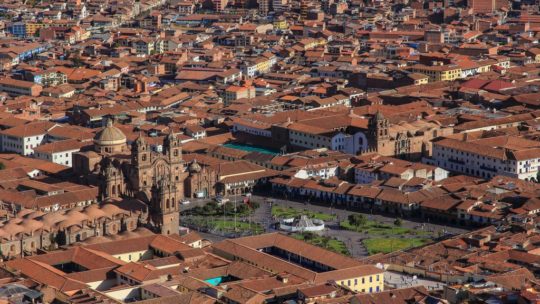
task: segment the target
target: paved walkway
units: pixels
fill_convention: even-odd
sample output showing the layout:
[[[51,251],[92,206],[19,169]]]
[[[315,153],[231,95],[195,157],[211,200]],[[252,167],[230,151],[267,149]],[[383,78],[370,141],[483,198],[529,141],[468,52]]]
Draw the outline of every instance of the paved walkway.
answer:
[[[336,220],[325,222],[325,224],[328,229],[323,232],[324,235],[335,238],[344,242],[352,256],[357,257],[364,257],[369,255],[363,243],[364,239],[372,238],[375,236],[353,231],[340,229],[339,223],[347,219],[350,214],[361,213],[359,212],[327,207],[288,200],[271,198],[272,204],[280,206],[289,207],[301,210],[305,210],[336,215]],[[468,230],[459,228],[433,224],[415,222],[407,219],[402,219],[402,227],[416,230],[421,229],[433,232],[444,230],[450,233],[458,234],[466,232]],[[377,214],[369,214],[363,213],[367,219],[390,225],[394,225],[395,217],[388,216]],[[264,202],[266,198],[254,196],[258,201]],[[409,235],[399,236],[400,237],[415,238],[419,236]],[[381,235],[379,237],[390,237]],[[265,205],[263,202],[261,208]],[[269,211],[271,216],[271,209]],[[271,205],[267,203],[266,205]]]
[[[322,234],[326,236],[335,238],[345,243],[351,255],[355,257],[363,257],[368,256],[367,250],[364,246],[362,240],[375,237],[390,237],[383,235],[370,235],[359,232],[340,229],[339,223],[347,219],[350,214],[361,213],[361,212],[333,208],[294,201],[281,199],[269,198],[258,196],[252,196],[253,200],[259,202],[260,206],[250,217],[249,220],[260,224],[264,227],[266,232],[275,232],[273,225],[276,220],[272,218],[271,209],[271,204],[275,205],[310,211],[337,215],[335,220],[326,222],[325,224],[327,228]],[[424,223],[406,219],[402,219],[402,227],[418,230],[421,229],[426,231],[437,232],[443,230],[453,234],[459,234],[469,231],[465,229],[429,223]],[[395,217],[377,214],[369,214],[363,213],[367,219],[390,225],[394,225]],[[202,206],[207,203],[210,199],[204,199],[200,200],[191,200],[190,204],[181,206],[181,211],[187,210],[197,206]],[[409,235],[398,236],[414,238],[419,236]],[[224,238],[216,237],[217,241]]]
[[[260,206],[259,208],[255,210],[251,217],[253,221],[262,225],[267,229],[272,228],[270,227],[273,222],[271,211],[271,206],[270,204],[265,202],[264,199],[258,198],[257,199],[258,203],[259,201]]]
[[[351,214],[359,213],[364,215],[369,219],[382,223],[392,225],[396,218],[396,217],[390,215],[372,214],[359,211],[353,211],[310,204],[300,202],[281,199],[273,199],[274,203],[284,206],[291,207],[298,209],[306,209],[310,211],[334,214],[337,216],[338,221],[343,221]],[[470,231],[463,228],[449,226],[423,222],[415,219],[402,219],[402,227],[413,229],[420,229],[423,224],[427,231],[437,231],[444,230],[452,234],[460,234]]]

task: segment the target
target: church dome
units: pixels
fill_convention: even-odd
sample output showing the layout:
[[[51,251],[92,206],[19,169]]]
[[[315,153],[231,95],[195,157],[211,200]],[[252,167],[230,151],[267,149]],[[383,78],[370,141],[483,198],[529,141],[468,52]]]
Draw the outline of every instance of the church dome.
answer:
[[[125,134],[119,129],[112,124],[112,120],[107,120],[107,126],[96,134],[94,138],[95,144],[100,145],[114,145],[125,144],[127,140]]]

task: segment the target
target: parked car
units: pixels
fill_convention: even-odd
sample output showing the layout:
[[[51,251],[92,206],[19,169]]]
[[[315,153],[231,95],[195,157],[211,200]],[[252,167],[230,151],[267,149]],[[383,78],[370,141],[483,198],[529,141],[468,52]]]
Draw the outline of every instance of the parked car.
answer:
[[[189,205],[191,202],[188,200],[184,200],[180,203],[183,205]]]

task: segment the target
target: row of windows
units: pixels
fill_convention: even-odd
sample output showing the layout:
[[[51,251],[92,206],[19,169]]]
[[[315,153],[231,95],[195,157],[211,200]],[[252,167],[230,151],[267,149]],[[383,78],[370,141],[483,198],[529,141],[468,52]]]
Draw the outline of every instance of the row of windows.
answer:
[[[22,145],[12,143],[8,142],[3,145],[7,148],[9,147],[10,148],[18,149],[22,149]]]
[[[14,85],[2,84],[1,86],[0,84],[0,89],[6,91],[11,92],[9,91],[18,93],[21,92],[30,92],[31,90],[31,88],[27,88]]]
[[[347,280],[347,284],[345,284],[349,287],[353,286],[357,286],[359,282],[358,283],[358,279],[354,279],[354,282],[351,280]],[[366,279],[367,278],[363,277],[361,279],[361,284],[365,284],[366,283]],[[380,280],[380,275],[376,275],[376,280],[374,281],[379,282]],[[369,276],[369,282],[372,283],[373,281],[373,276]],[[351,283],[355,283],[353,284],[355,285],[351,285]],[[379,291],[378,288],[377,286],[377,291]]]
[[[11,136],[7,136],[7,140],[8,138],[9,140],[17,142],[20,141],[20,138]]]
[[[325,147],[325,146],[318,143],[316,144],[310,143],[307,141],[295,140],[297,139],[292,139],[291,142],[294,143],[302,145],[302,144],[309,145],[313,147],[317,146],[316,147],[318,148],[323,147]]]

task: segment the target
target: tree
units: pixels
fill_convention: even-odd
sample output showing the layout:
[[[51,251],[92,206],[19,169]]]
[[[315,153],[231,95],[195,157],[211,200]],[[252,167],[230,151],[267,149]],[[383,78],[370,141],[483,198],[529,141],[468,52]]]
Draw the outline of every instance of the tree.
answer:
[[[323,248],[327,249],[329,248],[330,240],[328,237],[322,237],[321,240],[321,244]]]
[[[304,240],[307,241],[312,240],[314,237],[313,233],[307,232],[308,233],[304,233],[303,236]]]
[[[203,206],[202,211],[205,215],[215,215],[219,207],[217,203],[213,201],[209,202]]]
[[[348,219],[349,223],[357,228],[366,224],[366,218],[361,214],[350,214],[348,217]]]
[[[396,218],[395,222],[394,220],[394,225],[398,227],[400,227],[402,224],[402,220],[400,218]]]
[[[5,168],[5,164],[1,162],[0,163],[0,170],[4,170]]]

